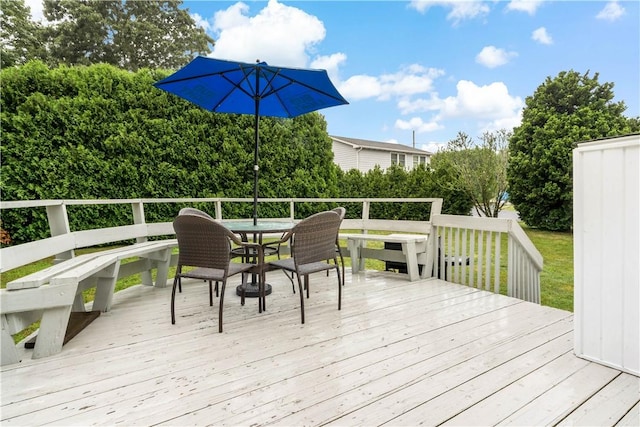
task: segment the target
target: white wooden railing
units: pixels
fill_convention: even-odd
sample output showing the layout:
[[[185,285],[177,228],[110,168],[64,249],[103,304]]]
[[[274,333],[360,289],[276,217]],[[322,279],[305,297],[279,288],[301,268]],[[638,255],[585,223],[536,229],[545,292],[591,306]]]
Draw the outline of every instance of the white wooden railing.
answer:
[[[0,273],[55,255],[55,263],[72,258],[76,249],[135,239],[138,243],[146,241],[150,237],[173,235],[174,231],[171,222],[148,223],[145,217],[145,205],[158,204],[211,204],[206,211],[219,220],[223,220],[223,205],[231,203],[252,203],[254,199],[244,198],[174,198],[170,199],[122,199],[3,201],[0,205],[1,210],[25,208],[32,209],[46,209],[51,237],[28,243],[7,247],[0,250]],[[259,203],[279,203],[288,204],[289,216],[283,220],[296,220],[296,205],[304,203],[333,203],[337,204],[354,203],[362,204],[362,218],[346,219],[342,224],[343,229],[359,230],[365,232],[372,230],[393,231],[395,227],[416,232],[430,233],[430,221],[393,221],[382,219],[370,218],[371,205],[378,203],[410,203],[429,204],[432,211],[439,214],[443,202],[441,198],[387,199],[342,198],[338,199],[302,198],[274,198],[270,199],[259,199]],[[130,205],[132,210],[132,223],[107,228],[84,230],[71,230],[67,208],[73,206],[90,206],[94,205]],[[180,207],[176,206],[176,216]]]
[[[337,198],[333,199],[307,198],[280,198],[276,199],[259,199],[259,203],[289,203],[289,220],[296,219],[296,205],[302,203],[331,203],[335,204],[362,203],[361,218],[346,218],[341,227],[346,230],[397,232],[407,232],[431,234],[432,254],[437,254],[439,249],[445,257],[433,256],[434,262],[433,274],[445,278],[445,259],[469,258],[469,264],[456,262],[446,268],[446,280],[498,292],[501,284],[500,273],[503,267],[501,257],[504,250],[501,243],[502,235],[506,234],[508,240],[507,253],[507,290],[509,295],[525,300],[540,303],[539,278],[543,263],[541,256],[515,220],[480,218],[448,215],[439,215],[443,200],[438,198],[392,199]],[[147,223],[145,216],[145,205],[164,203],[171,204],[211,204],[211,209],[206,209],[217,219],[222,219],[223,205],[229,203],[251,203],[253,199],[239,198],[182,198],[174,199],[53,200],[19,201],[5,201],[0,204],[2,210],[23,208],[46,209],[51,237],[33,242],[7,247],[0,250],[0,273],[55,255],[56,263],[73,257],[75,249],[134,239],[139,243],[153,237],[174,234],[171,222]],[[70,229],[67,206],[130,205],[132,210],[132,223],[106,228],[74,231]],[[395,221],[368,217],[371,205],[376,203],[416,203],[429,204],[433,215],[426,221]],[[425,276],[432,276],[430,271]]]
[[[432,221],[432,233],[435,238],[431,239],[432,248],[436,253],[434,275],[449,281],[499,293],[502,281],[503,269],[505,268],[507,295],[535,303],[540,303],[540,276],[543,266],[543,258],[516,221],[511,219],[480,218],[450,215],[435,215]],[[503,264],[503,236],[507,242],[506,265]]]

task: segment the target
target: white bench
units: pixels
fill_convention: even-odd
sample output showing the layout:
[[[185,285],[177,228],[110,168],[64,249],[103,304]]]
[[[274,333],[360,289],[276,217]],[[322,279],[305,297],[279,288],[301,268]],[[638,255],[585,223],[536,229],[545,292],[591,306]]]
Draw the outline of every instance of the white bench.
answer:
[[[391,234],[387,235],[371,234],[344,234],[339,237],[346,238],[352,265],[352,273],[356,274],[365,269],[365,259],[369,258],[406,263],[408,276],[410,281],[415,281],[430,276],[431,269],[426,267],[433,264],[433,256],[429,250],[429,246],[428,241],[429,235],[424,234],[420,235],[416,234]],[[400,243],[402,251],[395,250],[367,248],[365,243],[369,241],[373,241],[393,243]],[[423,266],[422,273],[422,277],[419,272],[419,265]]]
[[[163,287],[167,285],[168,271],[173,259],[172,251],[177,245],[177,241],[172,239],[130,245],[120,248],[79,256],[6,284],[8,288],[0,290],[0,312],[2,319],[2,350],[1,365],[19,362],[19,356],[11,335],[20,331],[40,318],[40,328],[32,357],[35,359],[52,355],[61,351],[71,311],[84,313],[85,307],[82,296],[83,291],[95,286],[96,292],[92,310],[109,311],[116,283],[119,278],[142,272],[144,285],[154,285],[150,271],[155,268],[157,272],[155,286]],[[121,265],[122,260],[134,257],[141,259]]]

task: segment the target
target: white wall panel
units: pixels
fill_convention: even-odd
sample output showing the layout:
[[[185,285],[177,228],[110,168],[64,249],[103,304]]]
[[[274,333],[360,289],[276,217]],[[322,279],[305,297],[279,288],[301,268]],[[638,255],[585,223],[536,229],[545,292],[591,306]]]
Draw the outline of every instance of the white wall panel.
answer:
[[[575,325],[574,351],[579,356],[635,374],[640,375],[640,170],[640,134],[580,144],[573,154],[574,162],[574,247],[575,293],[574,297]]]

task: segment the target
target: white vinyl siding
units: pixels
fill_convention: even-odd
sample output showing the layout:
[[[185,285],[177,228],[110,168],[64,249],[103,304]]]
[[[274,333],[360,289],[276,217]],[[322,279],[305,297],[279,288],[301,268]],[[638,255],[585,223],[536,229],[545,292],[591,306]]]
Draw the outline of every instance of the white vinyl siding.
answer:
[[[637,263],[640,258],[640,245],[638,237],[640,233],[640,134],[579,144],[573,152],[574,246],[574,276],[575,280],[574,297],[574,350],[576,355],[636,375],[640,375],[640,270]]]
[[[334,156],[334,161],[343,171],[347,171],[353,169],[360,169],[358,163],[358,158],[356,153],[354,149],[350,146],[346,144],[340,143],[333,141],[332,148]]]
[[[357,145],[332,137],[332,148],[334,156],[334,162],[345,172],[355,168],[364,174],[378,166],[383,170],[387,169],[393,164],[398,164],[408,171],[415,167],[415,162],[414,158],[417,157],[419,163],[428,164],[429,160],[428,152],[427,155],[414,154],[412,151],[403,152],[394,147],[402,147],[401,145],[395,144],[389,144],[391,149],[380,148],[376,147],[372,148]]]

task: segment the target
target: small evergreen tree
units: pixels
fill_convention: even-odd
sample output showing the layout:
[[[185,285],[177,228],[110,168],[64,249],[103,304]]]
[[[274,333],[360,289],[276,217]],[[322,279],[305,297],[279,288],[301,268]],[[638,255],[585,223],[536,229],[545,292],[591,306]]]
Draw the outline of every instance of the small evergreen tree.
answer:
[[[510,157],[508,171],[509,190],[510,198],[523,221],[530,226],[549,230],[564,231],[572,228],[572,151],[576,143],[606,137],[623,135],[631,132],[633,123],[637,123],[637,119],[628,119],[623,114],[626,108],[624,102],[614,102],[613,83],[598,83],[598,72],[593,77],[573,71],[559,73],[554,79],[549,77],[536,90],[533,96],[527,97],[521,125],[515,129],[509,145]]]

